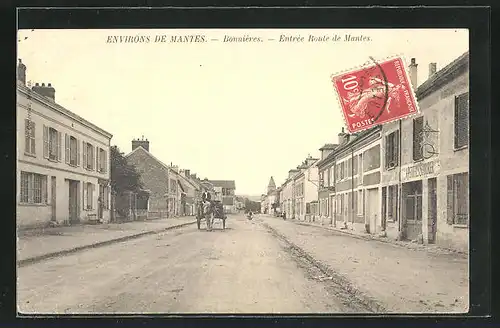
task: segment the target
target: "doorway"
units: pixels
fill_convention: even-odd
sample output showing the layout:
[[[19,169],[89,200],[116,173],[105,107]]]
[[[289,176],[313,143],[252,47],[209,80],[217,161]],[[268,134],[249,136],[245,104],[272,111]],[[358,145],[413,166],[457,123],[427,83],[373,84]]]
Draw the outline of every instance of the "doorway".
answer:
[[[428,180],[428,243],[435,243],[436,238],[437,226],[437,178],[432,178]]]
[[[68,180],[69,184],[69,194],[68,198],[69,208],[69,223],[72,224],[79,222],[78,208],[79,182],[74,180]]]
[[[56,183],[56,177],[52,175],[51,180],[51,221],[56,222],[57,220],[56,209],[56,203],[57,197],[56,190],[57,192]]]
[[[402,184],[403,204],[403,211],[404,215],[403,228],[404,236],[409,240],[414,240],[418,238],[422,233],[422,180],[418,180],[418,181]]]
[[[367,189],[367,204],[369,223],[369,227],[370,233],[375,234],[381,229],[378,226],[378,217],[377,219],[379,201],[378,198],[378,188],[374,188],[372,189]]]

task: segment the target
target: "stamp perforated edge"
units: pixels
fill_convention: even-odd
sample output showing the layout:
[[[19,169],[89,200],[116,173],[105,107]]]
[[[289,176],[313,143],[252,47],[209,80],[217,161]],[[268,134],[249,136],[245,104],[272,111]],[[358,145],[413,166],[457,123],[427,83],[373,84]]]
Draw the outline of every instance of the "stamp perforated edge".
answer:
[[[333,86],[339,107],[341,111],[344,124],[348,131],[350,132],[345,115],[346,115],[343,109],[341,96],[337,88],[333,83],[333,79],[338,76],[346,74],[350,72],[361,70],[371,67],[376,66],[376,63],[384,62],[399,58],[402,60],[404,68],[403,70],[406,78],[409,83],[410,88],[415,102],[415,112],[411,114],[405,114],[404,118],[402,116],[396,117],[390,120],[383,123],[376,124],[366,127],[359,129],[355,132],[351,133],[359,133],[364,131],[369,130],[379,125],[383,125],[389,123],[402,119],[407,119],[417,116],[421,113],[415,91],[416,87],[413,86],[411,82],[408,66],[406,64],[406,57],[402,54],[396,54],[379,59],[374,57],[370,57],[375,59],[375,64],[373,61],[369,60],[362,64],[330,74],[330,82]]]

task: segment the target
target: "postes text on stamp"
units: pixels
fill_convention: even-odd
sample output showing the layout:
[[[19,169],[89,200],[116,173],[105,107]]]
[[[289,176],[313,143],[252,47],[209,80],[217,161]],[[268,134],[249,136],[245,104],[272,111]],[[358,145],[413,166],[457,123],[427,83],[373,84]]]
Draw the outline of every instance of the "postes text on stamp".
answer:
[[[372,59],[372,63],[363,67],[332,76],[332,81],[338,97],[349,132],[353,133],[412,115],[418,114],[418,106],[410,80],[401,57],[397,57],[379,63]]]

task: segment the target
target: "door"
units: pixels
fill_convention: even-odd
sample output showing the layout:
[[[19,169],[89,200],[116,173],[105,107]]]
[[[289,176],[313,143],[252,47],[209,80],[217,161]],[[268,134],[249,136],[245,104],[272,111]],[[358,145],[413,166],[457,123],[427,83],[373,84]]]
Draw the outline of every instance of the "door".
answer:
[[[369,221],[369,225],[370,233],[374,234],[378,232],[379,232],[380,228],[378,226],[378,213],[377,209],[378,205],[378,189],[374,188],[376,189],[369,189],[367,190],[368,194],[367,201],[368,202],[367,206],[369,213],[368,212]]]
[[[57,222],[56,209],[56,198],[57,200],[56,193],[56,189],[57,191],[56,184],[56,177],[52,175],[51,180],[51,220],[55,222],[56,220]]]
[[[69,198],[68,196],[69,204],[69,220],[70,224],[78,222],[78,181],[68,180],[69,182]]]
[[[437,178],[432,178],[428,180],[428,239],[428,243],[435,243],[437,228]]]

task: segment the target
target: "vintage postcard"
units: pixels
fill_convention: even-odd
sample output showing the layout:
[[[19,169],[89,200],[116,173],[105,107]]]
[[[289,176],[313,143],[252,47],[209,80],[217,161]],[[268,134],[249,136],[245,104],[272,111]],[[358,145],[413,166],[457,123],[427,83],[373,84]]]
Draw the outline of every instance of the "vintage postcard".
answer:
[[[469,306],[469,31],[465,29],[105,29],[59,30],[18,30],[17,95],[17,303],[19,314],[218,314],[306,314],[467,313]]]

